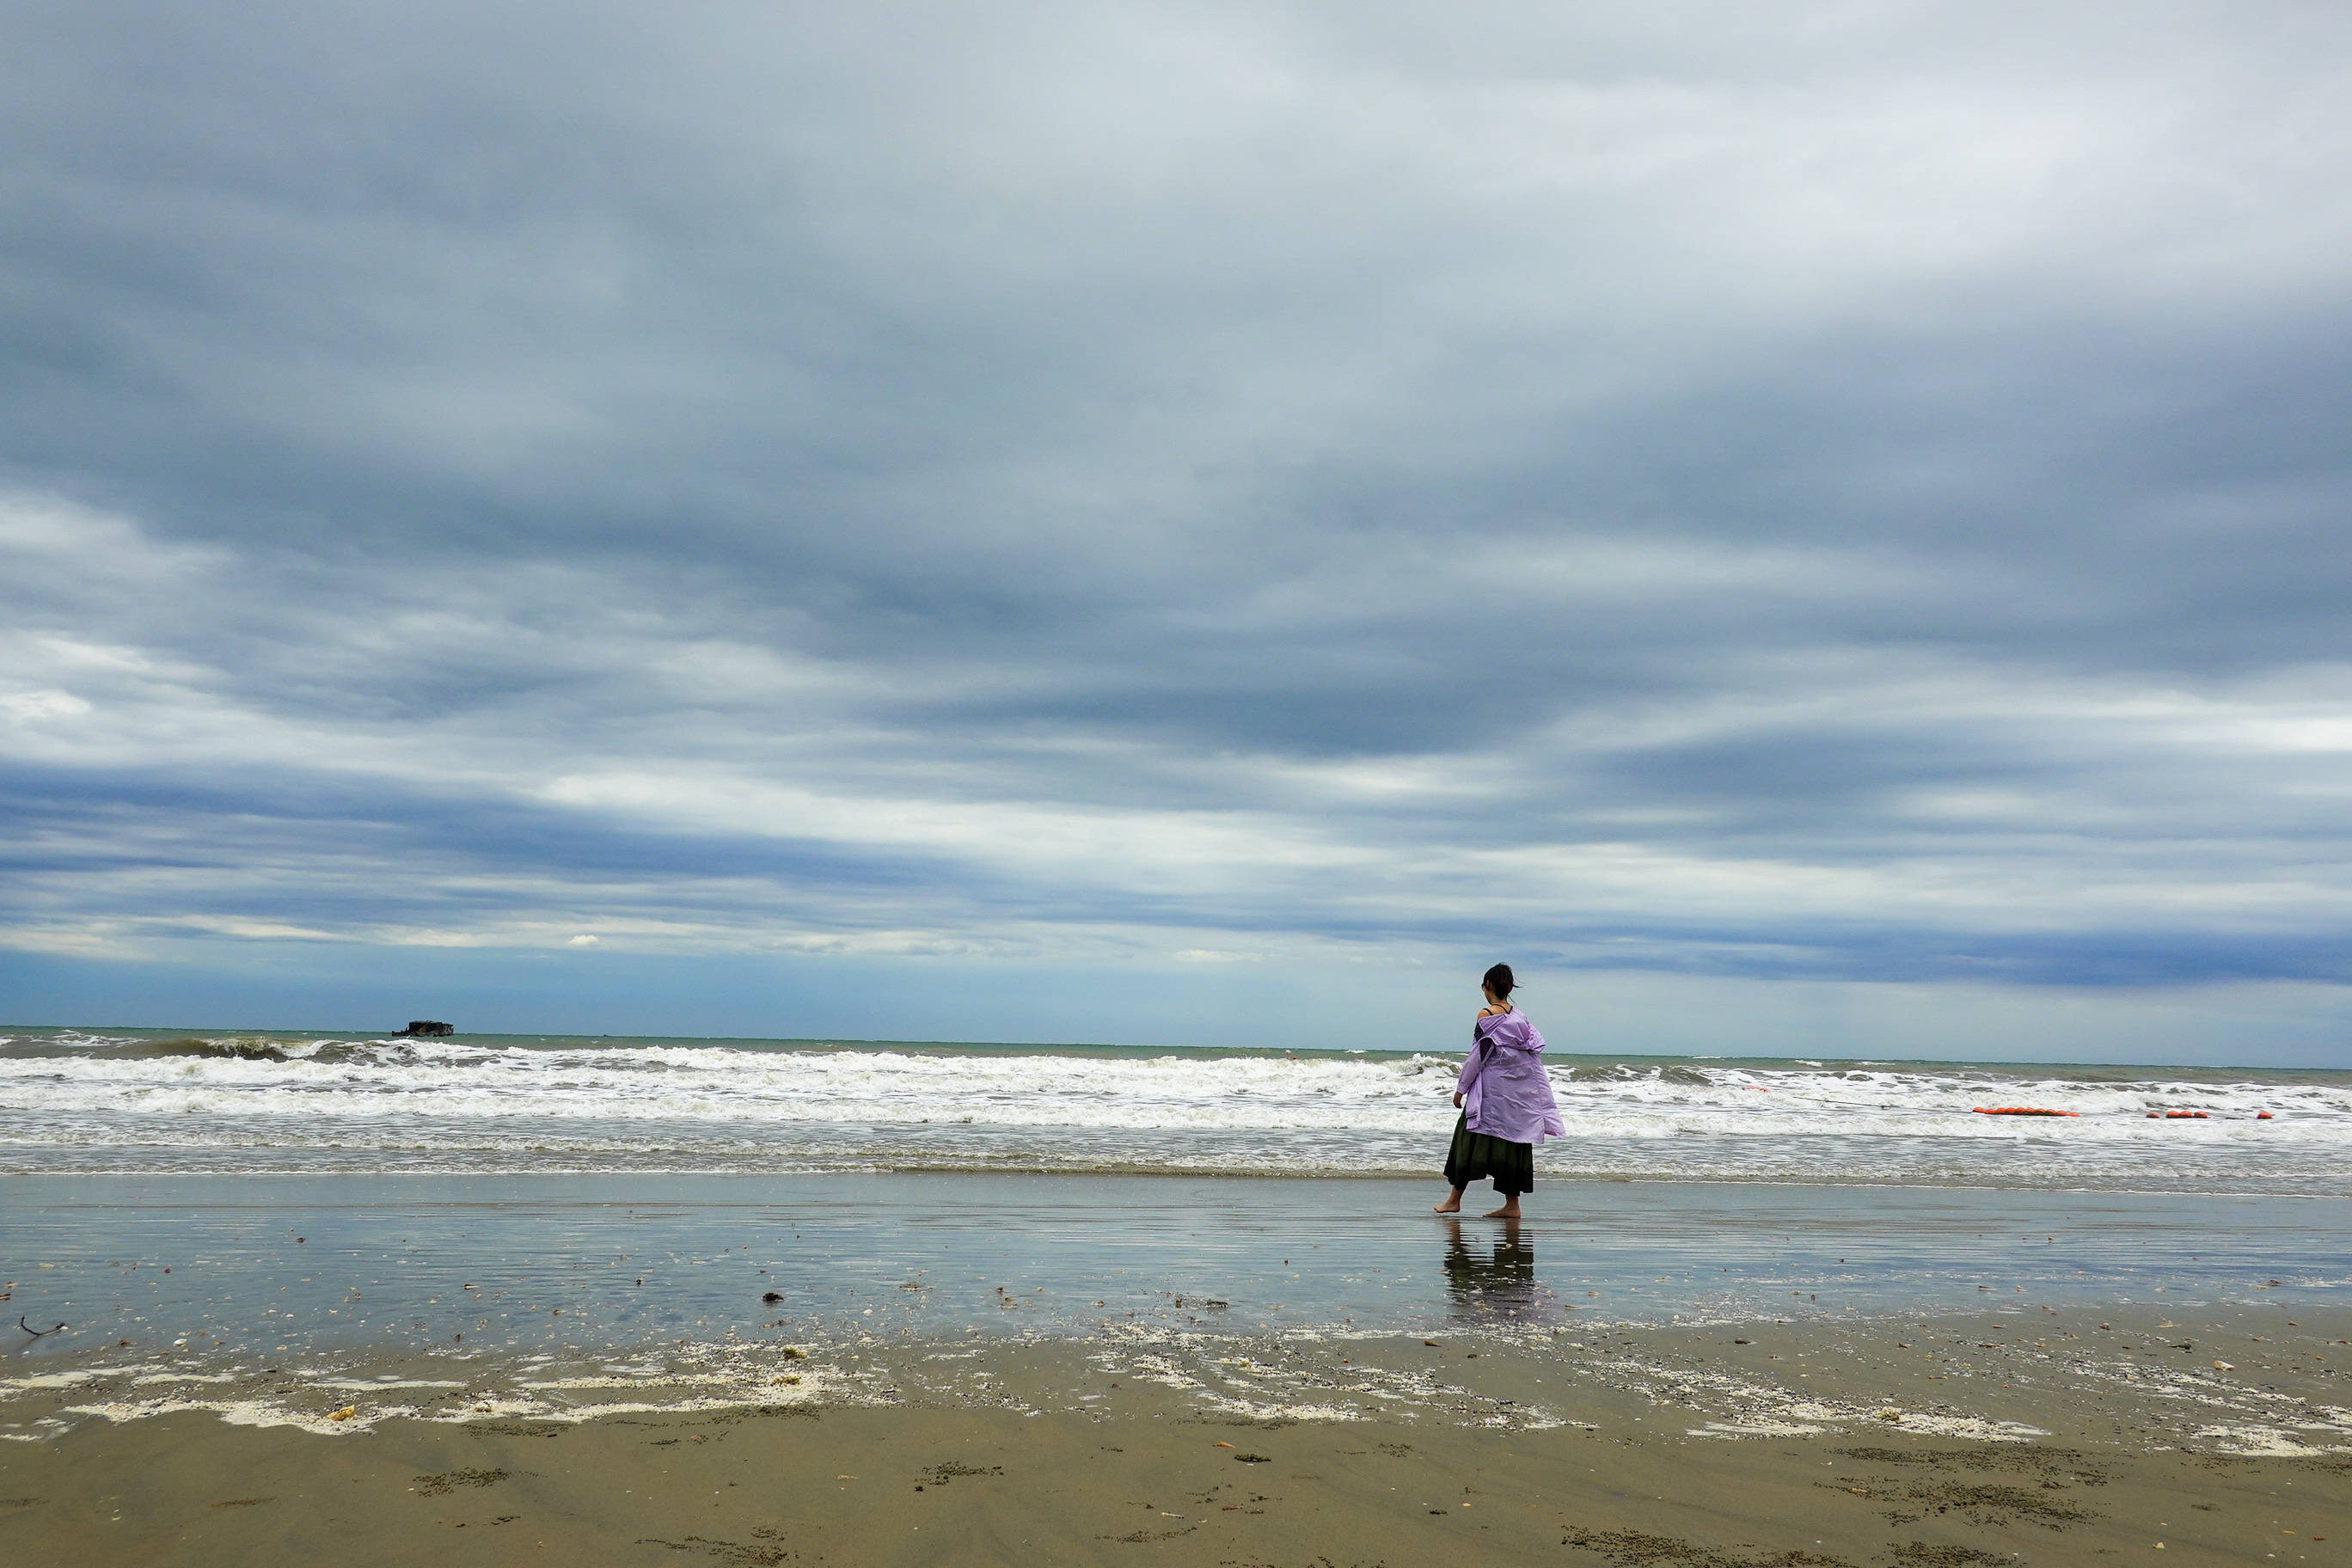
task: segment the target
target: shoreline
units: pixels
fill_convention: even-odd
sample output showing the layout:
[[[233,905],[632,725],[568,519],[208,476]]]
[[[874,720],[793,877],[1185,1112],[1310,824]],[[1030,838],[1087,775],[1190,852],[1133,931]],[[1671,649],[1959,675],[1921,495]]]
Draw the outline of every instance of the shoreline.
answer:
[[[285,1426],[340,1439],[402,1421],[462,1425],[478,1418],[575,1424],[618,1413],[685,1413],[765,1405],[884,1406],[908,1395],[945,1407],[1001,1405],[1006,1376],[1031,1390],[1031,1414],[1082,1404],[1127,1381],[1172,1390],[1204,1417],[1540,1427],[1591,1424],[1594,1409],[1701,1438],[1884,1433],[1994,1442],[2064,1440],[2144,1450],[2313,1458],[2352,1453],[2352,1310],[2305,1304],[2053,1307],[2032,1303],[1865,1318],[1726,1317],[1704,1321],[1647,1322],[1595,1310],[1559,1322],[1507,1286],[1466,1293],[1453,1321],[1408,1330],[1320,1326],[1237,1331],[1198,1311],[1183,1321],[1113,1321],[1083,1335],[1021,1326],[941,1333],[884,1319],[825,1333],[674,1340],[613,1349],[361,1345],[261,1357],[219,1346],[186,1345],[147,1354],[103,1351],[50,1363],[13,1363],[0,1377],[0,1446],[48,1444],[95,1428],[206,1412],[235,1426]],[[1432,1367],[1455,1351],[1488,1365],[1433,1381]],[[1021,1300],[1007,1293],[1001,1312],[1021,1314]]]

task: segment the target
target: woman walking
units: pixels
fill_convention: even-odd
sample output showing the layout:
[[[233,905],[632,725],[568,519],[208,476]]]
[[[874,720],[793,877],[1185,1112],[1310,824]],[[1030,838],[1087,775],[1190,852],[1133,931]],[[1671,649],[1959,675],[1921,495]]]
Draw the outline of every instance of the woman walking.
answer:
[[[1445,1160],[1444,1175],[1453,1191],[1446,1201],[1433,1207],[1437,1214],[1459,1213],[1465,1189],[1476,1179],[1490,1178],[1506,1203],[1484,1217],[1520,1218],[1519,1198],[1534,1186],[1532,1146],[1546,1137],[1566,1134],[1541,1059],[1544,1037],[1508,1000],[1517,984],[1508,965],[1497,963],[1482,977],[1486,1004],[1474,1023],[1474,1046],[1460,1072],[1453,1102],[1463,1109]]]

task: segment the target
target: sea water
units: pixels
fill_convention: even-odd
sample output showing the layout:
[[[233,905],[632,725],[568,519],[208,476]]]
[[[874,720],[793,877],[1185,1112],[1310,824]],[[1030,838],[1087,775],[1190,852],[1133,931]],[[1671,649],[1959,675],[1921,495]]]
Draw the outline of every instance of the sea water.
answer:
[[[1429,1174],[1443,1156],[1458,1055],[1335,1050],[1285,1052],[848,1042],[462,1036],[431,1040],[308,1034],[24,1028],[0,1031],[0,1173],[372,1173],[1017,1172],[1370,1177]],[[2342,1071],[1594,1057],[1555,1051],[1546,1058],[1569,1134],[1540,1151],[1538,1170],[1549,1176],[2195,1194],[2352,1196],[2352,1074]],[[2075,1113],[2030,1120],[1979,1112],[2019,1104]]]

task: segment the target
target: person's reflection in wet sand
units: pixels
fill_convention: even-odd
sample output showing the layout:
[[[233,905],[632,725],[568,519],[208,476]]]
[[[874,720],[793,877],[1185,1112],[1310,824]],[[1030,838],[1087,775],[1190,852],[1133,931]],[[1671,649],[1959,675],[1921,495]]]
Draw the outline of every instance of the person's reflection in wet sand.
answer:
[[[1485,1324],[1517,1322],[1554,1316],[1556,1309],[1553,1296],[1537,1284],[1534,1249],[1530,1237],[1517,1221],[1503,1222],[1483,1257],[1465,1236],[1460,1220],[1449,1217],[1445,1223],[1446,1250],[1443,1264],[1454,1317],[1467,1322]]]

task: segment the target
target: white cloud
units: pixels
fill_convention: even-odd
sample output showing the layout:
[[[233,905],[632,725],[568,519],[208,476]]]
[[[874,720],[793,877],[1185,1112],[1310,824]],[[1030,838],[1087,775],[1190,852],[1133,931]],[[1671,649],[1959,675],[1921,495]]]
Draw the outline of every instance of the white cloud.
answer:
[[[1493,942],[1629,968],[2143,984],[2244,975],[2342,978],[2352,672],[2342,653],[2342,317],[2352,285],[2345,18],[2302,6],[1591,8],[1213,5],[572,15],[543,29],[453,5],[404,15],[240,3],[140,35],[188,67],[157,87],[100,12],[29,23],[1,70],[0,131],[18,148],[0,354],[0,746],[11,832],[1,919],[20,942],[289,942],[1076,963],[1417,962]]]

